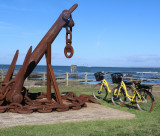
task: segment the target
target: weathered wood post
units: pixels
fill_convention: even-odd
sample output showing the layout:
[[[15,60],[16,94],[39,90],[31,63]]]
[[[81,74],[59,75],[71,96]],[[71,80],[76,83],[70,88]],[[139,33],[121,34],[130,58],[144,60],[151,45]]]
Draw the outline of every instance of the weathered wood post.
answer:
[[[24,80],[27,81],[28,81],[28,77]]]
[[[43,78],[42,76],[42,83],[44,87],[45,85],[45,81],[46,73],[44,71],[42,74]]]
[[[68,72],[66,72],[66,84],[68,87]]]
[[[87,77],[88,73],[86,71],[85,73],[85,85],[87,85]]]
[[[1,79],[3,82],[4,78],[4,70],[1,70]]]
[[[45,81],[45,77],[46,73],[44,71],[43,73],[43,81]]]

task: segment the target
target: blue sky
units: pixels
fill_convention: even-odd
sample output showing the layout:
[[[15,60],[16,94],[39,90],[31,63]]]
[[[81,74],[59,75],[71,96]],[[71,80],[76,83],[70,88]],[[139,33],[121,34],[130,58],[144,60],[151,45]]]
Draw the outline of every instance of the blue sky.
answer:
[[[19,49],[19,55],[17,64],[22,64],[26,53],[30,46],[32,45],[34,49],[53,24],[64,9],[69,9],[73,4],[78,3],[78,7],[72,14],[75,25],[73,28],[72,44],[74,48],[74,56],[70,59],[65,58],[64,54],[65,40],[65,29],[63,28],[52,45],[52,65],[65,65],[69,66],[73,64],[80,66],[93,66],[116,67],[160,67],[160,0],[0,0],[0,45],[1,49],[0,56],[0,64],[10,64],[16,50]],[[44,66],[46,63],[44,57],[39,64]]]

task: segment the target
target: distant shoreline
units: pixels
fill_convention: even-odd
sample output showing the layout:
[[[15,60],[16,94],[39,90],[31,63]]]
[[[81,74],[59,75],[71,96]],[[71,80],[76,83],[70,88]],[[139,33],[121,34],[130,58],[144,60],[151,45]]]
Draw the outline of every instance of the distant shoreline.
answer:
[[[102,72],[121,73],[125,76],[123,77],[129,80],[137,79],[142,80],[144,84],[160,84],[160,68],[148,68],[126,67],[91,67],[77,66],[76,72],[79,73],[86,73],[84,72],[91,73]],[[71,73],[71,71],[70,66],[53,66],[54,73],[67,73],[65,72]],[[37,65],[33,72],[36,73],[41,73],[46,72],[46,66],[44,65]],[[0,65],[0,69],[4,69],[6,70],[8,69],[10,65],[5,64],[1,64],[3,65]],[[111,82],[111,76],[109,75],[105,75],[107,81]],[[15,67],[15,71],[19,71],[19,70],[21,67],[21,65],[16,65]],[[93,79],[95,78],[93,74],[92,75],[88,75],[88,79]],[[64,76],[63,78],[65,78]]]

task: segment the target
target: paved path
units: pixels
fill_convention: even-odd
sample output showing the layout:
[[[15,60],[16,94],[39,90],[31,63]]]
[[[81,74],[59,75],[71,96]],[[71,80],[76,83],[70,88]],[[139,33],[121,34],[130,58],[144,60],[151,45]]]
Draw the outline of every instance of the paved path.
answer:
[[[71,110],[64,112],[57,112],[55,111],[51,113],[35,113],[37,112],[30,114],[25,114],[9,113],[11,112],[5,113],[1,113],[0,116],[0,128],[7,127],[22,125],[26,125],[45,124],[52,124],[62,122],[71,122],[78,121],[95,120],[110,119],[114,119],[118,118],[119,119],[133,118],[136,116],[133,114],[129,113],[106,107],[101,105],[91,103],[87,103],[87,107],[83,108],[79,110]]]

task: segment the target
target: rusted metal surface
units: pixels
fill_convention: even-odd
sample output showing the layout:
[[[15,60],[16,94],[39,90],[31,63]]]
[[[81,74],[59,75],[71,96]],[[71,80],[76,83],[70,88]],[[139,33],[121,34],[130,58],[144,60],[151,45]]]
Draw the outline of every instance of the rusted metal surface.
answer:
[[[69,25],[71,26],[69,27],[73,27],[74,26],[74,22],[72,18],[71,20],[71,13],[77,8],[78,4],[74,4],[69,10],[64,10],[61,14],[57,20],[54,24],[46,34],[40,42],[32,53],[31,56],[29,65],[26,72],[26,77],[28,77],[30,73],[31,73],[43,56],[47,50],[47,47],[48,43],[52,44],[52,43],[55,39],[63,27],[65,27]]]
[[[73,55],[73,47],[71,46],[72,42],[72,27],[68,27],[67,25],[66,30],[66,47],[64,49],[64,53],[66,57],[67,58],[71,58]]]
[[[11,103],[8,105],[4,106],[0,106],[0,113],[2,113],[8,111],[17,113],[21,113],[25,114],[29,113],[36,112],[46,113],[54,111],[62,112],[63,111],[67,111],[70,109],[77,110],[87,106],[86,103],[87,102],[97,103],[91,96],[85,95],[80,95],[79,97],[77,96],[72,92],[62,95],[61,96],[62,100],[66,103],[64,104],[59,104],[52,99],[53,100],[48,100],[44,98],[46,98],[46,94],[44,93],[29,93],[27,89],[24,89],[24,101],[25,105],[23,104],[15,103]],[[53,93],[52,95],[54,95]]]
[[[9,102],[14,103],[21,103],[23,99],[23,97],[21,93],[23,87],[24,81],[25,72],[29,63],[30,56],[32,51],[32,47],[30,47],[28,51],[22,66],[16,76],[13,80],[14,80],[14,84],[12,84],[12,86],[11,91],[10,89],[6,96],[6,100]]]
[[[49,43],[48,42],[46,55],[47,69],[47,99],[50,100],[51,100],[51,80],[49,70],[49,65],[51,65],[51,44]]]
[[[50,78],[52,82],[52,83],[55,93],[56,99],[59,104],[62,104],[62,102],[60,94],[56,80],[53,70],[51,64],[48,64],[49,70],[50,75],[49,73],[50,77]]]
[[[9,82],[12,78],[12,77],[17,60],[19,51],[18,49],[15,54],[9,69],[8,70],[8,71],[5,77],[4,82],[5,83]]]
[[[65,27],[66,29],[66,46],[64,50],[64,53],[67,58],[71,58],[73,55],[73,47],[71,46],[72,40],[72,27],[74,26],[74,22],[72,18],[71,13],[76,9],[78,5],[74,4],[69,10],[64,10],[54,24],[46,34],[34,50],[32,53],[32,46],[29,48],[22,66],[17,74],[13,80],[12,75],[15,67],[18,56],[18,49],[14,57],[10,67],[5,78],[3,82],[0,83],[1,86],[0,91],[0,113],[7,111],[18,113],[31,113],[35,111],[45,113],[45,112],[60,111],[66,111],[70,109],[71,109],[77,110],[83,107],[86,107],[86,102],[92,102],[97,103],[91,96],[85,95],[76,96],[74,93],[68,93],[64,95],[61,95],[59,90],[53,70],[51,63],[51,45],[59,33],[62,28]],[[39,62],[43,56],[44,55],[46,56],[47,70],[47,93],[41,93],[43,92],[35,93],[29,93],[29,89],[28,91],[23,85],[25,80],[30,74]],[[54,93],[51,93],[51,84],[53,85]]]

